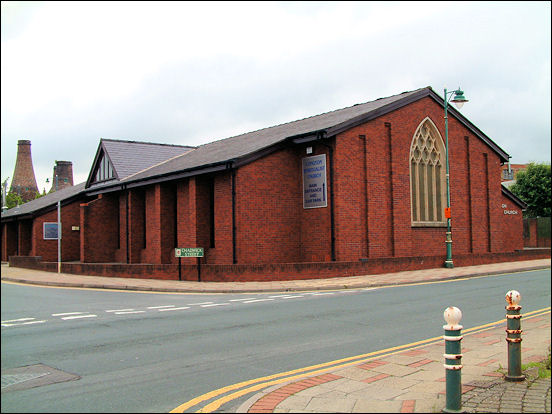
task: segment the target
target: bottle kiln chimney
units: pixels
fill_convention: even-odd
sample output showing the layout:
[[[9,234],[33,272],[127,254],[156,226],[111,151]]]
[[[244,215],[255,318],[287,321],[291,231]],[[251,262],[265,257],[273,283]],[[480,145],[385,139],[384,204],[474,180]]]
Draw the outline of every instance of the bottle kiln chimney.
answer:
[[[38,189],[33,167],[31,151],[31,140],[18,140],[18,148],[15,168],[10,188],[10,192],[14,192],[21,196],[22,200],[25,202],[35,199]]]

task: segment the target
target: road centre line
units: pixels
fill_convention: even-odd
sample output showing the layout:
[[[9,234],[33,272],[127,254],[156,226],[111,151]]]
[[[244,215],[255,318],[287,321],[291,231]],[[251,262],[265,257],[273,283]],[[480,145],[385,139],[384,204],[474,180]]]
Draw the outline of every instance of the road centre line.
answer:
[[[84,314],[86,315],[82,315],[70,316],[60,318],[63,320],[79,319],[82,318],[97,317],[97,315],[93,314]]]
[[[215,400],[199,409],[197,412],[212,412],[221,406],[244,395],[275,385],[305,377],[318,375],[332,370],[341,369],[353,365],[357,365],[375,359],[403,352],[407,349],[416,349],[425,346],[441,342],[443,339],[442,335],[437,337],[431,338],[411,343],[355,356],[341,359],[277,374],[267,376],[242,382],[211,391],[182,404],[169,412],[171,413],[181,413],[189,410],[189,408],[234,390],[240,390]],[[470,335],[495,328],[504,323],[504,319],[464,330],[463,334]],[[550,307],[530,312],[523,315],[526,319],[550,313]]]
[[[32,321],[17,323],[6,323],[2,322],[1,325],[1,326],[6,327],[17,326],[35,324],[48,322],[45,320],[38,320],[36,321]]]
[[[158,311],[168,311],[183,310],[191,308],[189,307],[172,307],[174,308],[170,308],[158,309]]]
[[[84,313],[85,312],[69,312],[67,313],[58,313],[50,315],[52,316],[61,316],[76,315],[80,315]]]
[[[208,307],[219,306],[232,305],[229,303],[214,303],[210,304],[206,304],[200,306],[202,307]]]
[[[264,299],[260,299],[250,300],[242,302],[243,303],[250,303],[266,301],[272,301],[275,299],[270,298],[266,298]]]
[[[116,310],[105,310],[105,312],[121,312],[134,311],[134,309],[120,309]]]
[[[281,299],[285,299],[298,298],[304,297],[304,295],[296,295],[292,296],[289,296],[281,297]]]
[[[334,292],[322,292],[318,293],[312,293],[310,294],[314,296],[327,295],[332,295],[336,293]]]
[[[187,304],[191,306],[198,305],[206,305],[214,303],[212,302],[203,302],[201,303],[197,303]]]
[[[240,302],[250,300],[257,299],[255,298],[244,298],[240,299],[234,299],[228,300],[231,302]]]
[[[147,307],[147,309],[155,309],[170,308],[176,306],[174,305],[164,305],[160,306],[157,306]]]
[[[139,311],[133,310],[129,311],[118,311],[113,313],[118,315],[125,314],[131,314],[140,313],[144,313],[147,311],[143,311],[137,310]]]
[[[2,324],[6,323],[17,322],[28,321],[36,319],[34,318],[21,318],[19,319],[9,320],[1,321]]]

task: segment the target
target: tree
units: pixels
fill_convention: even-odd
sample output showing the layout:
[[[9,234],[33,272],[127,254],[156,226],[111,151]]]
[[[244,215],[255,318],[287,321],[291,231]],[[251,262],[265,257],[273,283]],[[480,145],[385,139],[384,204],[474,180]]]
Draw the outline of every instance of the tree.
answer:
[[[22,198],[15,192],[13,192],[9,191],[6,197],[6,205],[8,209],[12,208],[24,203]]]
[[[551,168],[550,164],[542,163],[536,163],[532,162],[528,166],[526,170],[517,173],[516,182],[510,189],[511,191],[528,205],[525,215],[527,217],[550,217],[551,213]]]

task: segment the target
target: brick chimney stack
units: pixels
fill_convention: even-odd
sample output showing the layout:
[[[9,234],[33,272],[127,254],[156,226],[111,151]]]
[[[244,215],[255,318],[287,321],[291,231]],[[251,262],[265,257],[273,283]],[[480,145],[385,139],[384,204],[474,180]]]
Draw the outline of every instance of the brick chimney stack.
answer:
[[[31,152],[31,140],[18,140],[18,149],[15,167],[13,177],[11,182],[10,191],[19,194],[25,203],[26,202],[35,199],[38,189],[33,167]]]
[[[57,190],[64,189],[62,188],[73,186],[73,178],[72,161],[60,161],[56,160],[54,166],[53,173],[52,186],[50,192],[56,191],[56,173],[58,177]]]

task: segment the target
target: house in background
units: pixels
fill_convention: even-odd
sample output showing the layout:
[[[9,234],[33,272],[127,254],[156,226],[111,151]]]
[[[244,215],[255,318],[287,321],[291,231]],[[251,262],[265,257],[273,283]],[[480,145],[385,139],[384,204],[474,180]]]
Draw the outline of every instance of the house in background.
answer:
[[[518,172],[523,171],[527,169],[528,164],[512,164],[508,163],[504,165],[503,165],[501,169],[501,181],[504,182],[515,181]]]

